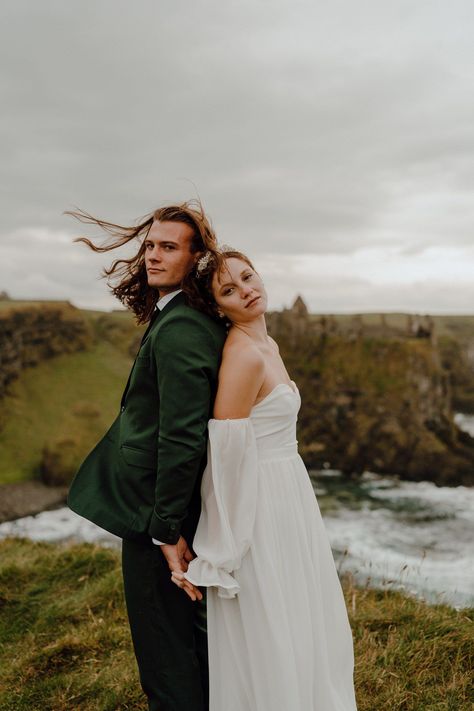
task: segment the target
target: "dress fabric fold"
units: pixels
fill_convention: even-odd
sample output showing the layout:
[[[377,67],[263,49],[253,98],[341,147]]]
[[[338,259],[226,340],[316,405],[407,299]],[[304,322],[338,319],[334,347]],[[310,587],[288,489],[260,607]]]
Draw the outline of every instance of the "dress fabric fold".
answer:
[[[218,597],[233,598],[241,588],[231,573],[240,567],[242,559],[250,546],[257,504],[258,468],[256,441],[251,419],[221,420],[210,419],[208,427],[209,433],[207,456],[208,463],[203,476],[201,488],[202,510],[198,528],[193,543],[193,548],[197,556],[189,565],[186,577],[194,584],[207,587],[216,586]]]
[[[326,530],[308,473],[297,449],[296,426],[301,400],[296,385],[279,384],[266,398],[252,408],[249,418],[236,420],[209,420],[208,460],[202,483],[202,511],[193,545],[197,557],[191,561],[185,576],[195,584],[207,587],[207,614],[210,694],[210,711],[357,711],[353,680],[354,659],[352,634],[343,593]]]

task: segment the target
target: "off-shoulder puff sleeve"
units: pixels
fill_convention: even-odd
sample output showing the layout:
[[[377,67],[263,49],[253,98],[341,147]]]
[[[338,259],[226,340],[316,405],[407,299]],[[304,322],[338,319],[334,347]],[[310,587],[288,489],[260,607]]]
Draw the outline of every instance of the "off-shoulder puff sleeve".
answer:
[[[257,497],[257,449],[254,431],[250,418],[221,420],[211,419],[208,424],[209,436],[207,448],[207,465],[203,475],[201,487],[202,507],[201,514],[193,543],[193,548],[197,557],[190,562],[185,577],[195,585],[208,587],[217,586],[219,597],[232,598],[239,592],[239,584],[231,574],[240,567],[242,559],[250,545],[254,525]]]

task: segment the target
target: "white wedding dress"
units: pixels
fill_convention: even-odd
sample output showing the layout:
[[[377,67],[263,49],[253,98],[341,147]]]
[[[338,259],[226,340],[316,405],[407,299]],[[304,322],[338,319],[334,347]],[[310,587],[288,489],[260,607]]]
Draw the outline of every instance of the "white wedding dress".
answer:
[[[252,409],[249,418],[209,421],[208,461],[202,480],[202,511],[193,545],[197,557],[190,563],[185,577],[195,584],[208,587],[207,607],[210,680],[210,711],[356,711],[353,681],[353,642],[344,599],[331,549],[315,495],[305,466],[297,451],[296,423],[301,401],[295,384],[280,383]]]

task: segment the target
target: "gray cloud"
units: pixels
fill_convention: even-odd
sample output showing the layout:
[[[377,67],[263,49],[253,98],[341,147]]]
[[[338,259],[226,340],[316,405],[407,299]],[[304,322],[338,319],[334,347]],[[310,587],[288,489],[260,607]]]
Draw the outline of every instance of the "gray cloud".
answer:
[[[269,308],[274,309],[291,306],[297,293],[302,294],[310,310],[316,313],[379,311],[407,311],[441,313],[471,313],[474,300],[474,282],[469,277],[469,263],[474,262],[474,248],[462,251],[446,250],[437,258],[445,267],[445,273],[436,276],[436,254],[427,262],[418,256],[418,268],[399,250],[392,249],[375,255],[368,249],[361,255],[330,255],[308,256],[270,253],[258,255],[250,249],[256,267],[264,280],[269,297]],[[117,255],[110,253],[101,255],[93,253],[83,244],[73,243],[70,234],[40,229],[11,232],[2,245],[2,258],[9,267],[2,277],[2,288],[16,298],[68,299],[78,307],[109,309],[122,307],[111,295],[106,280],[100,277],[103,267],[109,266]],[[451,271],[447,270],[447,258],[454,264]],[[122,249],[120,256],[130,253]],[[407,274],[407,264],[412,268]]]
[[[51,251],[57,251],[56,236],[77,234],[77,226],[60,213],[76,204],[103,217],[127,223],[164,202],[195,197],[195,185],[222,239],[262,256],[309,254],[350,254],[367,247],[394,246],[415,257],[433,245],[470,245],[473,231],[474,135],[472,79],[474,6],[467,0],[455,0],[448,5],[404,0],[308,2],[183,2],[140,0],[132,5],[121,0],[71,2],[19,0],[2,2],[0,58],[3,105],[0,127],[5,157],[0,166],[3,199],[0,217],[0,256],[4,262],[13,233],[25,241],[25,228],[48,230]],[[73,251],[62,243],[56,272],[85,279],[91,264],[89,253],[83,271],[71,269]],[[368,284],[366,298],[378,305],[381,294]],[[86,299],[87,287],[79,280],[76,293]],[[58,294],[64,284],[57,276],[51,275]],[[35,283],[39,291],[47,289],[41,279]]]

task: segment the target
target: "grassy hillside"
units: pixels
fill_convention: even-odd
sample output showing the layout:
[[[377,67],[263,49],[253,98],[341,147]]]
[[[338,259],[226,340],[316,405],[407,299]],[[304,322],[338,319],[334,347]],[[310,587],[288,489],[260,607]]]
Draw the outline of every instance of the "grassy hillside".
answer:
[[[33,300],[11,299],[0,299],[0,311],[5,313],[20,309],[30,309],[31,307],[46,306],[66,306],[70,305],[70,302],[62,300]]]
[[[82,711],[145,711],[146,707],[139,686],[125,613],[118,552],[89,545],[63,547],[17,540],[7,540],[0,543],[0,708],[6,711],[69,711],[73,708]],[[356,663],[355,674],[356,691],[359,711],[467,711],[472,709],[468,696],[473,662],[473,610],[456,611],[446,606],[430,606],[396,592],[353,587],[351,577],[344,577],[343,586],[354,638]]]
[[[441,365],[439,351],[429,339],[389,337],[361,335],[352,339],[340,333],[304,333],[292,340],[290,330],[283,327],[277,337],[284,360],[303,395],[299,419],[298,438],[300,451],[308,467],[318,469],[328,466],[352,475],[368,470],[389,474],[416,481],[427,479],[443,485],[473,484],[474,444],[469,438],[463,439],[453,423],[448,374]]]
[[[93,341],[88,349],[53,357],[23,371],[20,378],[10,383],[8,395],[0,401],[0,483],[8,483],[38,476],[41,466],[45,466],[51,478],[62,473],[65,478],[76,469],[83,457],[106,430],[117,413],[121,394],[132,362],[133,347],[142,329],[137,329],[130,314],[91,312],[83,311],[83,316],[92,326]]]
[[[474,413],[474,315],[438,315],[432,317],[436,340],[444,367],[449,371],[452,393],[452,402],[455,410],[468,413]],[[343,332],[348,332],[356,327],[361,326],[367,331],[367,335],[390,335],[408,333],[408,315],[401,313],[365,313],[357,316],[346,314],[341,314],[331,317],[337,325],[338,329]],[[311,315],[312,321],[318,321],[321,316]]]
[[[418,479],[438,477],[439,483],[470,483],[473,469],[468,443],[457,442],[458,435],[451,421],[448,379],[454,387],[456,406],[469,410],[474,401],[474,371],[466,354],[474,350],[470,339],[474,329],[474,317],[434,317],[441,352],[427,339],[406,339],[400,335],[407,325],[406,314],[362,314],[360,323],[352,316],[336,315],[337,330],[320,335],[308,333],[307,325],[321,318],[315,315],[309,317],[309,323],[299,323],[297,316],[289,311],[289,321],[282,324],[281,332],[271,333],[278,339],[289,371],[298,383],[303,396],[299,425],[300,444],[308,466],[318,468],[328,463],[349,473],[370,469]],[[117,413],[120,398],[143,328],[137,328],[131,314],[126,311],[105,312],[74,309],[66,304],[63,308],[82,320],[90,337],[85,349],[50,357],[22,370],[19,378],[9,383],[7,396],[0,400],[0,484],[34,478],[40,474],[47,483],[60,484],[68,481],[86,454],[106,430]],[[55,302],[0,302],[3,315],[52,307]],[[361,336],[357,331],[362,322],[368,332]],[[450,375],[439,366],[441,358]],[[270,326],[275,320],[269,315]]]

